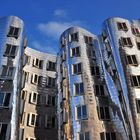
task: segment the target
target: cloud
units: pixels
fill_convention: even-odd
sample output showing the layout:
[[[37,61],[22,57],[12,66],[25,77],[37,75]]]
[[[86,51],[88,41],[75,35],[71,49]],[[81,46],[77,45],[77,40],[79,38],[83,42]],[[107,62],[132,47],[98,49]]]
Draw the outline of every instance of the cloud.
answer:
[[[64,31],[68,28],[72,26],[76,26],[80,25],[81,27],[82,23],[79,21],[65,22],[49,21],[51,22],[45,23],[41,23],[38,25],[38,29],[48,37],[51,37],[53,39],[58,40],[63,31]]]
[[[55,48],[55,46],[46,45],[42,44],[38,41],[34,41],[32,42],[31,43],[31,47],[37,50],[44,52],[55,54],[57,53],[57,48]]]
[[[67,15],[66,11],[65,11],[61,9],[58,9],[54,11],[54,16],[59,17],[65,17]]]

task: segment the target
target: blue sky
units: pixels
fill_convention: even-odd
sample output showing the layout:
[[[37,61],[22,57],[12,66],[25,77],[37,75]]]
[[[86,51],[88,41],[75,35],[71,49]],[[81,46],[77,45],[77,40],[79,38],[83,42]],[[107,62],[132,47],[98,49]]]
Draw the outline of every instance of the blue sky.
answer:
[[[59,35],[66,29],[71,26],[77,25],[82,27],[90,31],[95,34],[100,34],[103,21],[108,18],[111,17],[117,16],[129,19],[139,19],[140,17],[140,13],[139,9],[140,4],[140,0],[0,0],[0,17],[12,15],[15,15],[19,17],[24,20],[27,35],[29,42],[29,47],[31,47],[41,51],[48,52],[55,54],[58,52],[59,48],[58,39],[59,39]]]

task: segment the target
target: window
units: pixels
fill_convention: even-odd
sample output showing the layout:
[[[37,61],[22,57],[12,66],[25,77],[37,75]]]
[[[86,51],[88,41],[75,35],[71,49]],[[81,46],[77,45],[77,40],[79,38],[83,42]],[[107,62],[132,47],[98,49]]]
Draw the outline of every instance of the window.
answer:
[[[0,123],[0,138],[1,140],[5,140],[6,138],[7,126],[9,125]]]
[[[136,99],[137,112],[138,113],[140,113],[140,99]]]
[[[137,36],[138,35],[140,35],[140,32],[138,28],[134,27],[132,27],[132,33]]]
[[[140,42],[135,43],[137,44],[137,47],[139,51],[140,49]]]
[[[10,37],[15,37],[17,39],[19,36],[20,32],[20,28],[14,27],[12,26],[11,25],[7,36]]]
[[[78,36],[78,32],[74,33],[70,35],[71,37],[71,41],[77,41],[77,43],[79,39]]]
[[[83,133],[79,133],[78,136],[79,134],[79,139],[77,140],[90,140],[90,133],[89,132],[85,132]]]
[[[72,48],[71,51],[71,55],[72,57],[76,57],[80,56],[80,47],[74,47],[76,48]]]
[[[55,128],[55,122],[56,124],[55,120],[55,117],[53,116],[46,115],[45,118],[45,127],[48,128]]]
[[[76,107],[77,117],[78,120],[83,119],[87,119],[88,118],[87,113],[87,106],[85,105],[81,105],[83,106],[78,106]]]
[[[36,125],[37,127],[41,127],[42,126],[41,121],[42,123],[42,116],[41,115],[37,115],[36,121]]]
[[[97,108],[98,110],[98,115],[101,120],[110,120],[110,118],[109,107],[99,107]]]
[[[122,38],[122,42],[124,47],[132,47],[133,45],[130,37],[124,38],[123,36]]]
[[[96,96],[100,96],[98,95],[104,96],[105,95],[104,90],[104,86],[102,85],[95,85],[95,90]]]
[[[20,125],[24,125],[25,118],[26,114],[24,111],[23,113],[20,117]]]
[[[51,106],[55,106],[55,96],[52,96],[48,95],[47,105]]]
[[[29,65],[30,64],[31,56],[29,56],[25,54],[25,64]]]
[[[27,124],[30,126],[35,126],[36,124],[36,119],[37,115],[35,114],[29,113],[28,116],[27,120]]]
[[[14,70],[14,67],[6,66],[3,65],[2,67],[2,71],[1,76],[5,78],[5,77],[10,78],[12,78]]]
[[[33,74],[32,77],[31,82],[34,84],[38,84],[39,78],[39,76],[35,74]]]
[[[83,83],[75,83],[74,85],[75,95],[79,95],[84,94],[84,87]]]
[[[117,22],[118,30],[120,30],[127,31],[128,29],[125,22]]]
[[[27,140],[36,140],[36,138],[29,137],[27,138],[25,139]]]
[[[128,64],[132,65],[136,65],[137,67],[138,63],[138,62],[135,55],[127,55]]]
[[[132,78],[132,85],[135,87],[140,87],[140,75],[133,75]]]
[[[9,44],[6,44],[6,48],[4,54],[4,56],[11,57],[15,57],[16,55],[17,50],[17,46]]]
[[[114,132],[103,132],[99,134],[101,135],[100,136],[101,140],[116,140],[116,133]]]
[[[89,36],[84,36],[84,40],[86,44],[92,44],[93,40],[93,38]]]
[[[49,77],[47,79],[47,86],[50,87],[55,87],[55,78]]]
[[[43,68],[43,60],[40,60],[36,58],[33,60],[33,66],[38,68],[41,69]]]
[[[56,63],[54,62],[49,61],[47,65],[47,70],[54,71],[56,70]]]
[[[11,94],[9,93],[4,93],[0,92],[0,107],[8,107],[9,106],[10,98]]]
[[[38,93],[32,92],[31,94],[30,92],[29,98],[29,102],[35,104],[37,104]]]
[[[97,66],[92,66],[91,69],[91,75],[99,76],[100,74],[99,67]]]
[[[21,95],[21,99],[24,100],[26,99],[27,91],[23,90],[22,89]]]
[[[73,74],[81,74],[82,72],[82,64],[80,63],[76,64],[73,64]]]

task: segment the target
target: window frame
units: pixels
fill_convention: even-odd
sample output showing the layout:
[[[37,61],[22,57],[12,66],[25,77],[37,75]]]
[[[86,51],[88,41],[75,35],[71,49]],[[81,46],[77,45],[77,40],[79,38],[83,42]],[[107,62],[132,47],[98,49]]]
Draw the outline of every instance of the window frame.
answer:
[[[21,29],[22,28],[18,27],[11,26],[10,25],[9,30],[7,34],[7,37],[13,37],[17,39],[20,35]],[[18,30],[17,33],[18,34],[15,34],[16,30]],[[14,31],[11,31],[12,30]],[[11,32],[13,33],[10,33]]]
[[[138,27],[131,27],[131,32],[132,30],[133,35],[138,36],[140,36],[140,31]]]
[[[88,106],[86,105],[79,105],[75,107],[76,113],[76,120],[87,120],[88,118]],[[86,113],[86,115],[84,115],[85,112],[84,112],[84,108],[82,107],[85,107],[86,111],[85,109]],[[78,108],[80,108],[80,112],[79,111],[78,113]],[[80,116],[78,114],[80,113]]]
[[[77,139],[80,140],[90,140],[90,133],[91,132],[88,131],[79,133],[78,134],[77,138],[78,137]],[[88,138],[86,137],[87,135],[88,133]],[[82,135],[82,139],[81,137]],[[81,136],[80,137],[80,135],[81,135]]]
[[[33,90],[30,94],[29,99],[29,103],[36,104],[37,104],[38,98],[38,93],[37,92],[33,92]],[[36,97],[35,102],[34,99],[34,94]]]
[[[8,124],[4,123],[0,123],[0,135],[1,137],[2,129],[3,125],[6,125],[6,132],[5,130],[6,133],[4,133],[4,137],[2,138],[6,138],[7,129],[8,128]]]
[[[33,75],[32,73],[31,83],[37,85],[38,85],[39,79],[39,75],[38,75],[34,73]],[[37,79],[36,83],[35,81],[35,76]]]
[[[14,73],[15,71],[15,67],[12,66],[2,65],[1,76],[1,77],[6,78],[11,78],[9,79],[13,78]],[[12,72],[10,70],[11,68]],[[5,69],[5,70],[4,71],[4,69]],[[4,73],[3,74],[3,72],[4,72]]]
[[[138,66],[138,62],[137,57],[134,53],[133,55],[128,55],[126,56],[128,65],[137,66]],[[135,62],[136,60],[136,64]],[[135,58],[134,59],[134,57],[135,57]],[[132,62],[132,63],[131,64],[131,62]]]
[[[115,132],[101,132],[100,135],[101,140],[108,140],[107,137],[108,134],[110,140],[117,140],[117,133]],[[114,134],[115,138],[111,136],[113,136]]]
[[[35,67],[39,69],[43,69],[43,63],[44,61],[37,58],[34,58],[33,61],[33,67]]]
[[[71,57],[80,57],[80,53],[81,51],[80,51],[80,46],[74,47],[74,48],[71,48],[70,53],[71,53]],[[73,54],[73,51],[74,51],[74,54]],[[79,50],[77,51],[77,49]],[[77,53],[78,52],[78,53]]]
[[[51,71],[56,71],[56,63],[52,61],[48,61],[46,70]]]
[[[73,64],[72,65],[72,71],[73,75],[77,75],[82,74],[82,63],[80,61],[79,63]],[[80,69],[79,71],[79,67],[80,65]]]
[[[35,127],[36,125],[37,114],[33,113],[28,113],[28,121],[27,119],[28,123],[27,121],[28,126]],[[35,117],[34,120],[34,124],[32,124],[32,115],[36,116]]]
[[[117,26],[118,30],[119,30],[122,31],[120,30],[124,31],[128,31],[128,28],[126,22],[117,22]]]
[[[6,57],[10,57],[15,58],[15,57],[17,54],[18,46],[17,45],[7,44],[5,46],[5,50],[3,56]],[[13,47],[15,47],[15,50],[13,55],[12,53],[13,49],[12,51]],[[8,53],[6,52],[8,48],[9,46],[9,50]]]
[[[50,128],[55,128],[56,126],[56,120],[55,116],[49,115],[45,115],[45,128],[52,129]],[[50,119],[49,122],[50,124],[48,126],[48,118]],[[53,121],[54,119],[54,123],[53,125]],[[49,117],[50,117],[51,118],[49,118]]]
[[[104,107],[100,106],[97,107],[97,110],[98,110],[98,116],[100,120],[102,120],[102,121],[110,121],[111,118],[111,115],[110,115],[110,107],[109,106],[104,106]],[[109,113],[108,115],[106,113],[108,112]],[[106,109],[108,109],[106,110]],[[106,111],[108,111],[106,112]],[[102,111],[103,111],[103,112]],[[103,115],[103,116],[102,116]]]
[[[131,37],[121,37],[121,40],[123,47],[127,47],[132,48],[133,47],[133,43]]]
[[[74,95],[77,96],[84,95],[85,91],[84,90],[84,83],[82,82],[78,83],[74,83]],[[78,88],[78,92],[77,94],[77,89]],[[79,86],[77,87],[75,86]],[[82,91],[82,92],[81,93],[81,91]]]
[[[138,98],[136,98],[136,103],[137,113],[140,114],[140,99]]]
[[[132,86],[136,88],[140,88],[140,75],[131,75]],[[138,85],[135,85],[135,82],[137,82],[136,84]],[[134,79],[134,78],[136,78]],[[136,80],[136,81],[135,81]],[[135,82],[134,82],[135,81]]]
[[[9,108],[10,103],[11,93],[9,92],[0,92],[0,94],[3,94],[3,99],[1,98],[2,99],[2,103],[0,104],[0,108]],[[4,105],[7,104],[5,102],[7,99],[6,100],[7,96],[6,98],[7,95],[8,93],[8,105]]]

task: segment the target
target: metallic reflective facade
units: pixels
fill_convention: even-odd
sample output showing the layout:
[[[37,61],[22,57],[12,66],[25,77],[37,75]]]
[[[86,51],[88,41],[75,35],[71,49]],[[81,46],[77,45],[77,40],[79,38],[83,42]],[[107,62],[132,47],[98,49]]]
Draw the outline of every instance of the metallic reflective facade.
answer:
[[[102,35],[96,36],[81,28],[77,27],[73,27],[67,30],[61,35],[60,42],[60,52],[58,62],[58,86],[59,90],[58,97],[58,104],[59,126],[58,124],[59,139],[79,140],[84,139],[90,139],[101,140],[105,139],[130,140],[128,139],[139,140],[140,138],[140,127],[139,106],[138,102],[140,99],[139,92],[139,80],[134,77],[139,77],[140,67],[139,68],[140,53],[140,49],[138,45],[140,41],[139,34],[140,36],[139,27],[140,27],[139,20],[129,21],[125,19],[121,18],[111,18],[106,20],[103,24]],[[75,84],[83,82],[82,83],[84,86],[84,93],[76,95],[77,93],[77,87]],[[84,105],[86,106],[86,118],[79,118],[79,115],[85,115],[85,110],[83,113],[83,108],[78,107]],[[80,47],[80,54],[75,55],[77,47]],[[78,69],[80,69],[80,73],[72,73]],[[76,69],[74,65],[80,63],[81,63],[81,67],[77,65]],[[97,67],[99,70],[99,74],[96,73],[97,69],[92,67]],[[65,121],[63,116],[67,116],[67,120]],[[85,37],[85,36],[89,37],[89,40]]]
[[[21,87],[21,82],[22,60],[24,52],[23,50],[24,34],[24,25],[22,20],[17,17],[10,16],[10,17],[1,18],[0,21],[0,48],[1,46],[0,53],[0,68],[1,72],[0,77],[0,89],[1,95],[0,97],[1,101],[0,112],[0,116],[1,130],[6,130],[2,133],[1,131],[1,136],[0,134],[2,140],[16,140],[18,136],[18,123],[19,103],[19,98]],[[12,25],[12,27],[17,27],[20,31],[18,35],[17,36],[9,35],[9,31]],[[14,56],[10,56],[11,51],[7,51],[8,49],[7,44],[17,46],[16,51]],[[6,93],[8,96],[8,93],[10,93],[8,97],[7,95],[6,97]],[[10,68],[12,69],[10,72]]]

